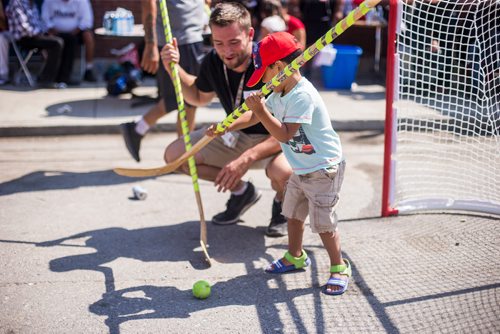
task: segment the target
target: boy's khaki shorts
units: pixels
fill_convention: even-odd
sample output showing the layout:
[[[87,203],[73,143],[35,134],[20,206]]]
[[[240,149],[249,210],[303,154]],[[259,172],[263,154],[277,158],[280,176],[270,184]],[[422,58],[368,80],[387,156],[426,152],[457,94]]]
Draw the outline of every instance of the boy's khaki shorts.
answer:
[[[282,210],[282,214],[286,217],[304,222],[307,216],[310,215],[310,225],[313,233],[335,232],[337,228],[337,219],[335,209],[339,199],[339,193],[343,181],[345,166],[345,160],[340,163],[325,170],[321,170],[311,173],[303,175],[292,174],[286,186],[284,201]]]
[[[222,168],[232,161],[239,157],[242,153],[260,143],[269,137],[269,135],[261,134],[247,134],[237,130],[238,136],[235,148],[231,148],[225,145],[223,140],[221,137],[217,137],[211,140],[206,146],[201,149],[199,153],[202,157],[205,164],[211,166]],[[281,152],[279,152],[267,158],[255,162],[251,167],[251,169],[265,169],[270,162]],[[206,127],[193,131],[190,135],[192,144],[196,143],[205,135]]]

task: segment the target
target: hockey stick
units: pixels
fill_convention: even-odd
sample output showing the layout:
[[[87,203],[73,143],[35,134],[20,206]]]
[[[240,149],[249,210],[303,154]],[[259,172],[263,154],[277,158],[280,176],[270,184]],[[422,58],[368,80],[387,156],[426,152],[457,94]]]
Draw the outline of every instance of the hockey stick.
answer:
[[[196,164],[194,157],[190,156],[188,159],[188,164],[193,186],[200,218],[200,244],[207,262],[211,267],[211,260],[207,250],[207,230],[203,207],[199,186]],[[174,62],[170,62],[170,66],[172,74],[172,80],[177,100],[179,117],[181,122],[182,133],[184,137],[185,150],[188,151],[192,148],[189,131],[189,126],[186,117],[186,113],[181,83],[177,67],[176,67]],[[170,24],[166,0],[160,0],[160,9],[163,22],[166,43],[171,44],[173,39]]]
[[[318,53],[325,47],[363,16],[367,14],[369,10],[375,7],[381,0],[366,0],[352,11],[344,18],[288,65],[261,89],[258,93],[261,96],[265,96],[278,86]],[[131,177],[142,177],[157,176],[174,172],[179,167],[210,142],[214,137],[205,136],[192,147],[191,150],[187,151],[170,164],[160,167],[148,169],[138,169],[116,168],[113,170],[118,174]],[[223,132],[237,119],[245,112],[249,110],[245,102],[218,124],[217,125],[217,133]]]

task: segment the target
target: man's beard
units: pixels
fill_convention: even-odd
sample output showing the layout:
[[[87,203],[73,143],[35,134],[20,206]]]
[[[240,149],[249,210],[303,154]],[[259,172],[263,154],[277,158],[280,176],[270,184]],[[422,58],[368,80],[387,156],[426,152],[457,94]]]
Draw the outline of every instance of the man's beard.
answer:
[[[232,59],[230,64],[229,64],[225,62],[224,63],[226,66],[228,68],[232,70],[233,70],[239,67],[247,62],[248,60],[249,55],[244,54],[240,54],[236,59],[236,64],[235,61],[234,63],[235,59]]]
[[[238,54],[236,58],[231,59],[231,63],[229,64],[225,61],[223,61],[227,68],[228,68],[231,70],[233,70],[239,67],[247,62],[249,57],[251,57],[251,53],[248,54],[244,53],[240,53],[242,54]]]

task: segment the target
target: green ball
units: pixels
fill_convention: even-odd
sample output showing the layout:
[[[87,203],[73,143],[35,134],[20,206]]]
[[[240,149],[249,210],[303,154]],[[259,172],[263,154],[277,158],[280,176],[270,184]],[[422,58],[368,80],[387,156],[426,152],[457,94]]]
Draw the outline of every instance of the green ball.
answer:
[[[207,281],[203,280],[198,280],[193,286],[193,290],[192,288],[193,294],[194,296],[199,299],[205,299],[209,296],[211,292],[211,288],[209,283]]]

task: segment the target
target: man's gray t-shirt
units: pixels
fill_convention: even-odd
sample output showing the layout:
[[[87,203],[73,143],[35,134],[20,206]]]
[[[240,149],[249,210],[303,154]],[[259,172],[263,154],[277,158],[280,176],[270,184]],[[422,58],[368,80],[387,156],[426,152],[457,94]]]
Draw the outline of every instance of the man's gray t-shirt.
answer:
[[[195,43],[204,41],[202,36],[204,25],[208,22],[207,14],[205,11],[205,4],[204,0],[166,0],[172,35],[177,39],[178,45],[182,45]],[[158,44],[161,48],[166,44],[163,24],[160,5],[158,0],[157,5],[157,19],[156,25],[157,32]]]

